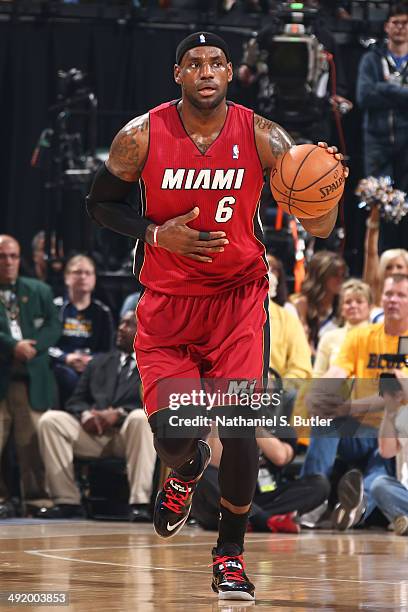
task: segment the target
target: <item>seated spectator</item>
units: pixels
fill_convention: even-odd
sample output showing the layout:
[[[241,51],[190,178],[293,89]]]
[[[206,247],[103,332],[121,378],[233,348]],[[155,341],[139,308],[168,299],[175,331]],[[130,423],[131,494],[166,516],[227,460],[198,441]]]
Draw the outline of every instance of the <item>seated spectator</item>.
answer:
[[[52,359],[54,371],[58,385],[60,397],[60,407],[64,407],[74,390],[80,375],[95,355],[99,353],[110,351],[112,347],[113,335],[113,324],[110,310],[106,305],[92,297],[96,282],[96,274],[94,262],[88,257],[84,255],[75,255],[69,259],[65,267],[64,276],[67,292],[67,298],[58,298],[54,301],[59,308],[59,314],[63,328],[62,335],[56,345],[50,349],[49,353]]]
[[[285,292],[282,288],[284,275],[280,275],[280,283],[274,272],[278,268],[270,267],[269,274],[269,314],[271,339],[269,369],[270,375],[284,379],[283,386],[284,393],[282,397],[282,413],[290,419],[297,398],[299,385],[298,381],[310,378],[312,370],[311,351],[302,325],[297,315],[294,315],[290,309],[282,306],[285,302]],[[271,259],[276,259],[267,256],[270,266],[275,264]],[[273,387],[275,383],[271,382],[269,387]],[[303,431],[297,430],[301,435]],[[300,440],[303,444],[305,440]]]
[[[377,437],[384,400],[378,393],[378,380],[380,375],[396,365],[388,365],[387,356],[398,355],[399,337],[408,335],[408,276],[394,275],[385,280],[382,302],[384,310],[384,322],[355,328],[347,334],[336,359],[329,369],[313,386],[307,398],[310,414],[333,418],[332,423],[327,427],[314,427],[302,473],[303,475],[324,474],[327,478],[331,477],[336,457],[342,458],[353,469],[345,475],[339,484],[339,502],[332,517],[334,526],[341,530],[360,524],[370,516],[376,505],[372,492],[372,484],[378,476],[393,475],[393,467],[390,461],[383,458],[378,451]],[[341,391],[347,378],[353,378],[353,400],[345,401]]]
[[[58,250],[55,233],[52,233],[50,240],[50,257],[46,252],[46,234],[43,229],[34,235],[31,244],[31,257],[27,260],[22,257],[20,268],[24,275],[52,284],[53,277],[59,276],[62,272],[64,255],[62,245],[58,245]]]
[[[47,285],[40,281],[19,276],[20,252],[19,244],[12,236],[0,235],[0,461],[12,428],[20,474],[21,490],[28,513],[49,502],[44,483],[44,470],[38,446],[37,425],[41,414],[53,405],[55,385],[48,358],[48,348],[54,344],[60,336],[61,328],[53,301],[51,289]],[[14,510],[0,470],[0,518],[6,518],[14,515]]]
[[[329,331],[323,335],[318,345],[313,370],[313,377],[318,378],[324,375],[336,359],[343,342],[348,332],[355,327],[367,324],[369,321],[369,315],[372,302],[370,287],[365,283],[357,279],[347,279],[342,286],[339,298],[339,305],[340,319],[343,324],[337,329]]]
[[[306,276],[299,294],[294,295],[291,300],[296,307],[300,318],[304,326],[313,354],[314,354],[319,340],[326,331],[338,327],[335,319],[339,293],[347,272],[346,264],[343,258],[337,254],[329,251],[319,251],[313,255],[308,265]]]
[[[276,283],[275,276],[270,273],[269,306],[269,310],[271,337],[274,340],[271,342],[269,367],[273,369],[282,378],[304,379],[311,376],[312,367],[311,360],[311,352],[301,323],[298,318],[275,302],[275,287]]]
[[[286,275],[283,265],[281,260],[268,252],[266,256],[269,266],[269,271],[276,277],[276,282],[274,282],[275,288],[275,296],[270,296],[276,304],[287,309],[292,314],[298,317],[298,313],[296,308],[292,303],[288,301],[288,289]]]
[[[384,414],[379,433],[379,451],[382,457],[387,459],[397,457],[397,477],[383,475],[375,479],[372,485],[372,493],[377,505],[393,526],[394,532],[399,535],[408,535],[408,404],[408,380],[402,372],[397,370],[395,374],[401,386],[400,390],[387,389],[384,393]]]
[[[380,305],[382,292],[385,279],[393,274],[408,274],[408,252],[404,249],[390,249],[383,252],[379,258],[378,249],[380,221],[379,211],[377,207],[373,207],[366,222],[367,228],[365,239],[363,280],[371,287],[373,294],[374,307],[371,313],[371,320],[375,323],[383,320],[383,311]]]
[[[295,517],[315,509],[327,499],[329,492],[329,484],[323,476],[311,476],[288,482],[284,481],[284,467],[295,458],[297,444],[295,432],[292,427],[284,427],[285,437],[277,437],[261,429],[257,442],[260,452],[260,467],[257,485],[249,517],[249,529],[252,531],[300,533],[300,526]],[[218,435],[211,435],[208,441],[212,451],[212,458],[198,485],[194,496],[192,509],[193,515],[205,529],[218,530],[219,498],[218,471],[222,450],[222,446]]]
[[[339,328],[328,331],[323,335],[318,345],[313,367],[313,377],[316,378],[323,376],[334,362],[345,337],[349,330],[358,325],[362,325],[368,323],[369,312],[371,301],[371,294],[369,286],[357,279],[349,279],[343,283],[339,298],[339,322],[343,323]],[[309,416],[304,402],[307,391],[307,387],[303,385],[298,396],[294,411],[294,414],[306,418]],[[310,427],[296,428],[299,438],[299,442],[309,446],[310,432]]]
[[[73,462],[74,457],[93,458],[117,456],[126,457],[128,478],[130,486],[130,521],[151,520],[148,509],[152,490],[152,482],[156,458],[150,426],[142,408],[140,393],[141,384],[133,350],[136,322],[133,313],[129,312],[122,317],[117,334],[116,349],[106,354],[97,356],[89,363],[64,411],[53,410],[44,415],[39,424],[40,447],[45,466],[47,484],[55,505],[51,508],[44,508],[39,515],[43,518],[67,518],[82,515],[79,491],[75,483]]]
[[[45,281],[47,277],[47,260],[45,250],[45,233],[43,230],[34,235],[32,242],[32,253],[33,275],[40,280]]]
[[[141,292],[136,292],[127,296],[124,301],[121,307],[120,312],[120,317],[127,313],[125,312],[131,311],[134,313],[141,294]]]
[[[270,348],[269,371],[271,375],[285,380],[283,381],[282,412],[290,419],[297,393],[298,381],[311,377],[312,368],[311,351],[302,325],[298,317],[285,308],[276,303],[278,296],[276,292],[279,288],[279,284],[275,275],[270,268],[269,275],[269,311],[270,333],[272,340]]]

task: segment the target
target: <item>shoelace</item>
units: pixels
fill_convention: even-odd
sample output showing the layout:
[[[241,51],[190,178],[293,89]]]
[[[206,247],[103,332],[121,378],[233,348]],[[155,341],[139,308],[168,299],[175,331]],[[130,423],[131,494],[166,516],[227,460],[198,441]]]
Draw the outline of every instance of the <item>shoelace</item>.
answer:
[[[223,564],[224,568],[219,570],[223,573],[228,580],[240,581],[244,582],[246,580],[242,574],[245,568],[245,565],[242,554],[238,556],[228,556],[216,557],[215,561],[208,567],[211,567],[215,565]],[[232,561],[238,561],[242,565],[241,569],[228,569],[227,562]]]
[[[173,512],[180,514],[183,510],[186,502],[189,495],[189,482],[185,482],[180,480],[173,477],[170,477],[165,481],[163,489],[166,495],[166,501],[162,505],[166,507]],[[172,485],[172,483],[178,483],[184,487],[185,487],[185,491],[177,491]]]

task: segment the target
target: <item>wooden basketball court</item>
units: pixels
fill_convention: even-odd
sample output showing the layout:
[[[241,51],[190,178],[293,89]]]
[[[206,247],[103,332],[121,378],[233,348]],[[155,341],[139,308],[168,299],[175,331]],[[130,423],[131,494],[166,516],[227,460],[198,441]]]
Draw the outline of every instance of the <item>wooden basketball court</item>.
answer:
[[[249,576],[256,584],[256,602],[220,602],[210,588],[211,577],[210,552],[217,534],[194,527],[185,527],[182,534],[166,542],[154,535],[152,525],[87,521],[53,521],[16,520],[0,522],[1,592],[66,592],[69,597],[69,606],[29,606],[39,610],[109,611],[178,612],[190,610],[195,612],[243,610],[256,604],[260,609],[277,611],[306,610],[351,612],[357,610],[408,610],[408,540],[386,532],[358,531],[343,534],[305,531],[299,535],[248,534],[245,557]],[[6,605],[3,594],[0,610],[19,606]]]

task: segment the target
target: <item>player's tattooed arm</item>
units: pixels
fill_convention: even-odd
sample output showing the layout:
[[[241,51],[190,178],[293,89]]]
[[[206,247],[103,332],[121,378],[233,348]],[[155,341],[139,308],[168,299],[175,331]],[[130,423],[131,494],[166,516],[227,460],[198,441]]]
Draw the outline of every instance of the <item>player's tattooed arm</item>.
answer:
[[[109,171],[117,177],[125,181],[134,182],[140,178],[147,157],[149,141],[149,114],[147,113],[133,119],[119,131],[112,143],[106,165]]]
[[[127,199],[133,187],[135,181],[139,179],[147,156],[149,132],[149,118],[147,114],[132,120],[118,133],[112,144],[107,162],[99,168],[95,175],[90,192],[86,199],[87,210],[92,219],[102,227],[106,227],[121,234],[137,239],[148,240],[147,235],[155,226],[149,219],[140,216],[137,211],[128,204]]]
[[[291,136],[279,125],[258,115],[254,114],[254,127],[256,144],[263,169],[269,174],[271,170],[275,167],[277,159],[295,144]],[[301,219],[301,223],[305,229],[316,237],[327,238],[333,230],[337,219],[338,207],[336,207],[324,215],[318,218],[308,219]],[[323,148],[327,149],[328,153],[333,154],[339,161],[343,161],[343,156],[337,152],[336,147],[330,147],[324,142],[317,143]],[[344,172],[346,179],[348,175],[348,168],[344,168]]]
[[[289,148],[295,144],[291,136],[278,124],[262,117],[254,113],[254,123],[255,139],[258,152],[262,165],[263,169],[270,172],[275,167],[277,159],[286,152]]]

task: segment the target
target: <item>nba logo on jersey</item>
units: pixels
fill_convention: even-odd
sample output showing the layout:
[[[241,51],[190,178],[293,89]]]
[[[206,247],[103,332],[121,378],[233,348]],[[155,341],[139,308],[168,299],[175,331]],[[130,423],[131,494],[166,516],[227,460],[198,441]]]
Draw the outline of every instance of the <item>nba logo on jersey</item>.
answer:
[[[237,144],[234,144],[232,150],[232,158],[234,159],[238,159],[239,157],[239,148]]]
[[[199,37],[200,43],[202,44],[206,43],[206,39],[204,35],[202,33]]]

